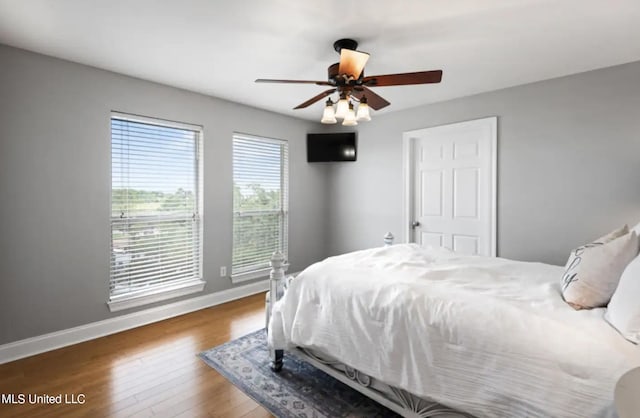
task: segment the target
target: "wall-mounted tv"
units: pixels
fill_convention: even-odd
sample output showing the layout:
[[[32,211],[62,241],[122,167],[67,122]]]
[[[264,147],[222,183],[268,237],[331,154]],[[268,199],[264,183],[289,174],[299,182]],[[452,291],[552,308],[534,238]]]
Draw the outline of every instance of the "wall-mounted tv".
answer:
[[[355,132],[346,132],[344,133],[329,133],[321,134],[311,133],[307,134],[307,158],[308,162],[328,162],[351,161],[356,161],[357,157],[357,140]]]

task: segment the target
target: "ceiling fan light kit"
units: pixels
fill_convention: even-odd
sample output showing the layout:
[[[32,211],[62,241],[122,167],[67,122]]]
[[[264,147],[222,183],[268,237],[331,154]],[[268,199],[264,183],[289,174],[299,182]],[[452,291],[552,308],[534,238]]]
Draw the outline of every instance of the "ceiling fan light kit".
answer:
[[[335,111],[331,99],[327,100],[321,121],[324,124],[333,124],[337,123],[337,118],[343,119],[342,125],[347,126],[354,126],[363,121],[369,121],[371,120],[368,102],[365,95],[360,98],[356,113],[354,109],[354,104],[352,98],[344,94],[337,103]]]
[[[315,84],[322,86],[330,86],[331,88],[298,105],[294,109],[305,108],[336,92],[340,95],[335,110],[330,96],[325,105],[321,123],[328,124],[337,123],[337,119],[343,119],[343,126],[354,126],[359,121],[371,121],[370,107],[377,111],[391,104],[368,87],[394,86],[439,83],[442,78],[442,71],[438,70],[371,76],[364,76],[364,68],[369,58],[369,54],[356,50],[358,43],[352,39],[340,39],[333,44],[334,48],[340,55],[340,62],[328,66],[328,81],[269,79],[257,79],[256,82],[284,83]],[[357,103],[357,114],[355,109]]]

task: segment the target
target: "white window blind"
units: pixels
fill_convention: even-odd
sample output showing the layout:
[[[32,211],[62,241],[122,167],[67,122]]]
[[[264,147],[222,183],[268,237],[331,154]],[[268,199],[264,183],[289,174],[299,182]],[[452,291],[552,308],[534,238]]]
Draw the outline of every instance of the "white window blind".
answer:
[[[201,215],[202,197],[200,156],[202,132],[200,127],[112,113],[111,122],[112,167],[110,301],[173,291],[197,282],[202,283]]]
[[[288,145],[286,141],[236,134],[233,138],[233,186],[234,190],[233,201],[233,241],[232,278],[236,281],[246,280],[267,274],[272,253],[279,250],[287,257],[288,247]]]

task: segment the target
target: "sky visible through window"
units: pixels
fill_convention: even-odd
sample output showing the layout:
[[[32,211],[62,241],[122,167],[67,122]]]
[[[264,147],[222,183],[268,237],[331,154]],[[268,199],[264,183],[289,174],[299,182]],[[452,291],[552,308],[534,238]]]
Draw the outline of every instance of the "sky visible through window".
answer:
[[[127,189],[166,193],[174,193],[180,189],[193,193],[196,175],[194,161],[197,143],[197,132],[187,130],[128,121],[112,118],[112,188],[117,189]]]
[[[195,176],[192,166],[186,166],[184,161],[189,161],[195,155],[196,137],[197,133],[189,130],[128,121],[112,118],[112,185],[114,189],[125,189],[142,190],[151,192],[174,193],[180,189],[193,192]],[[233,173],[241,195],[250,196],[254,194],[254,189],[250,186],[258,184],[266,191],[280,190],[279,180],[281,167],[281,145],[276,143],[262,143],[259,148],[244,153],[234,150]],[[260,171],[255,171],[256,159],[260,160]],[[132,145],[130,140],[136,143]]]

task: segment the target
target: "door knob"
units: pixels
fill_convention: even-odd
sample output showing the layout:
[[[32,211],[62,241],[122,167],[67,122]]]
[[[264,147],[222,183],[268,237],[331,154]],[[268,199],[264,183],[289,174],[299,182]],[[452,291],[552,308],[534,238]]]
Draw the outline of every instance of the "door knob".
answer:
[[[418,221],[413,221],[411,224],[412,229],[416,229],[415,228],[420,226],[420,222]]]

